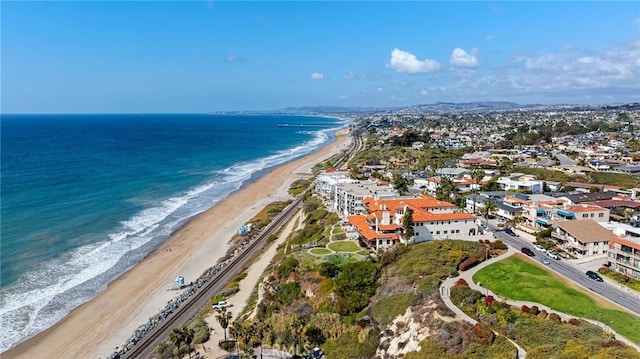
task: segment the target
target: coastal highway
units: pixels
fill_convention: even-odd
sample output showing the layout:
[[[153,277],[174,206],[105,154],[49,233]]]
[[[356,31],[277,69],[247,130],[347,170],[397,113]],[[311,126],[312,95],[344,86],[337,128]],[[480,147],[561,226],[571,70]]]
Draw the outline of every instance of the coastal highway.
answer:
[[[630,293],[627,293],[619,288],[607,282],[598,282],[586,276],[585,271],[580,270],[563,260],[554,260],[547,257],[551,263],[547,267],[577,284],[607,299],[640,316],[640,298]],[[505,233],[495,226],[490,225],[497,239],[501,240],[507,244],[519,250],[523,247],[533,250],[531,243],[518,237],[511,236]],[[538,261],[544,254],[534,251],[535,255],[532,259]]]
[[[168,338],[171,331],[175,328],[188,324],[190,320],[196,316],[202,308],[209,304],[209,300],[219,291],[234,277],[238,274],[241,270],[264,246],[268,237],[272,234],[277,232],[292,219],[303,203],[304,195],[300,195],[275,218],[242,252],[238,253],[224,269],[187,300],[174,312],[146,335],[121,357],[124,358],[148,358],[153,355],[158,344]],[[351,148],[347,151],[334,157],[336,161],[334,166],[338,168],[347,163],[360,146],[361,142],[359,136],[354,136]]]

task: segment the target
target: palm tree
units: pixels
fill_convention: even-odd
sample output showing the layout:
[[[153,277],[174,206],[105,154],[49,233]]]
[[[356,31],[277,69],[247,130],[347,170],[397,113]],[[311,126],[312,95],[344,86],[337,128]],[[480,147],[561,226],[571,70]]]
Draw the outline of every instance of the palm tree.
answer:
[[[178,356],[181,357],[181,345],[184,341],[185,343],[184,333],[182,329],[183,328],[174,328],[170,334],[169,336],[170,340],[178,349]]]
[[[217,309],[215,310],[217,311],[216,318],[217,320],[223,329],[224,333],[224,339],[226,342],[227,338],[227,334],[226,331],[229,325],[229,324],[233,317],[232,313],[227,311],[225,307]]]
[[[183,340],[186,345],[187,345],[187,349],[189,356],[190,359],[191,357],[191,350],[190,346],[195,336],[195,330],[191,328],[183,327]]]
[[[491,200],[488,199],[484,201],[485,218],[486,220],[485,224],[488,224],[489,214],[493,212],[497,207],[496,203]]]
[[[247,335],[247,331],[246,329],[241,322],[237,321],[235,321],[229,329],[230,330],[230,334],[235,338],[236,342],[236,347],[238,358],[240,357],[239,346],[240,342],[245,340]]]
[[[297,314],[295,314],[292,319],[291,323],[291,327],[295,336],[295,338],[296,352],[299,345],[299,341],[302,334],[302,329],[303,329],[305,325],[305,321],[303,317]]]
[[[473,191],[474,195],[473,200],[473,214],[477,213],[476,212],[476,196],[478,188],[478,186],[485,175],[485,173],[482,169],[476,168],[475,168],[471,170],[470,175],[475,184]]]

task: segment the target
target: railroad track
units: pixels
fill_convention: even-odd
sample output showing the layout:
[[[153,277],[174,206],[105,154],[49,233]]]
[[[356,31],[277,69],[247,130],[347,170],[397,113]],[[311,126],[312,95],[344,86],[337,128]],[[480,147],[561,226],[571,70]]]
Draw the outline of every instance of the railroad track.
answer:
[[[244,266],[264,245],[268,237],[277,231],[291,219],[301,205],[303,197],[301,195],[288,206],[246,247],[233,258],[225,268],[202,287],[156,327],[147,334],[136,344],[121,357],[124,358],[149,358],[154,352],[157,345],[168,337],[170,332],[175,328],[186,325],[203,308],[207,305],[211,297],[222,288],[231,279],[240,272]]]
[[[232,258],[228,265],[212,278],[192,296],[180,305],[181,306],[147,334],[120,358],[148,358],[152,356],[158,344],[168,338],[170,333],[173,329],[187,324],[208,304],[210,299],[227,284],[266,243],[267,238],[281,229],[285,224],[289,222],[302,204],[303,196],[301,195],[288,206],[268,225],[263,230],[247,247]],[[354,136],[352,145],[348,152],[343,154],[336,162],[336,168],[346,164],[359,148],[361,140],[359,136]]]

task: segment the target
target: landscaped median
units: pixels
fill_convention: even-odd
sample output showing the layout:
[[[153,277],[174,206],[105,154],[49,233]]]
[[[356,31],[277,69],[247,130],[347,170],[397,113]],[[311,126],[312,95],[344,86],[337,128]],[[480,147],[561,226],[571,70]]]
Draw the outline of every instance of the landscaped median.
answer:
[[[508,258],[481,269],[473,276],[473,280],[498,295],[514,300],[540,303],[553,309],[580,318],[587,318],[599,321],[606,324],[622,335],[634,342],[640,344],[640,318],[619,309],[609,302],[587,294],[584,290],[572,284],[568,284],[564,279],[538,266],[515,256]]]

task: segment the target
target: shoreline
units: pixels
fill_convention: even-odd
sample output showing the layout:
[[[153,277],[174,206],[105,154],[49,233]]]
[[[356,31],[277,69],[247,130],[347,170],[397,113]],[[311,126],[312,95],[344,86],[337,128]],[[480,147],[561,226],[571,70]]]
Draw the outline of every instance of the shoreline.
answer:
[[[89,301],[76,308],[56,324],[2,353],[2,358],[32,358],[36,357],[59,358],[106,358],[129,339],[136,329],[147,322],[148,318],[159,312],[169,300],[183,292],[167,289],[173,287],[173,279],[180,274],[185,278],[185,282],[194,281],[203,273],[225,255],[229,247],[229,242],[239,226],[245,223],[269,203],[290,198],[287,192],[290,184],[302,175],[308,175],[314,165],[347,148],[351,140],[347,129],[338,129],[329,141],[313,152],[302,157],[267,170],[265,174],[258,175],[209,209],[189,219],[162,244],[135,266],[110,283],[107,288]]]

